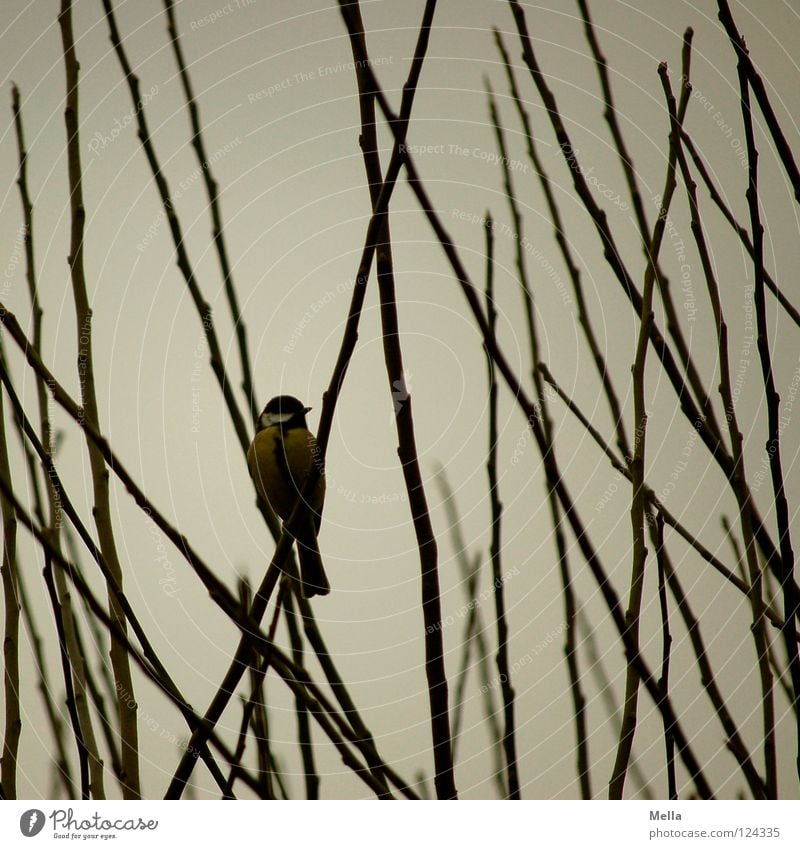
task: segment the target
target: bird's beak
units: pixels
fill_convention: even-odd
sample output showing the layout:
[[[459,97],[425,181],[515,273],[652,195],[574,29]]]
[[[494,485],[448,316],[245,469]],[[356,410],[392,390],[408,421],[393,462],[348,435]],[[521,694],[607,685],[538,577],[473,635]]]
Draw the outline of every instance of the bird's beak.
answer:
[[[306,413],[310,412],[313,408],[309,406],[304,408],[304,412]]]

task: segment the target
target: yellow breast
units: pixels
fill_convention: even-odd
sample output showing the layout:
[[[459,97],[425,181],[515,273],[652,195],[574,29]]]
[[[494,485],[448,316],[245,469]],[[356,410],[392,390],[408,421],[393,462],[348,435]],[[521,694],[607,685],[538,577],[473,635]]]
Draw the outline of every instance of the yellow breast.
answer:
[[[252,442],[247,455],[249,470],[258,490],[279,517],[286,520],[292,511],[315,460],[316,440],[310,432],[302,428],[294,428],[283,432],[277,427],[269,427],[259,432]],[[317,513],[321,512],[325,491],[325,479],[321,476],[313,494],[312,506]]]

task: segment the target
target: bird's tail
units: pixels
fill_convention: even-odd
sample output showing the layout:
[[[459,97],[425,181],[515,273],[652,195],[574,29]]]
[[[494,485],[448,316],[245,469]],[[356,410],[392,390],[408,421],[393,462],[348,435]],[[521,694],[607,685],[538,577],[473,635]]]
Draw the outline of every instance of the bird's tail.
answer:
[[[301,579],[301,590],[304,598],[310,598],[316,595],[326,595],[330,593],[330,586],[325,572],[320,553],[316,534],[313,523],[309,522],[308,530],[299,535],[296,540],[298,550]]]

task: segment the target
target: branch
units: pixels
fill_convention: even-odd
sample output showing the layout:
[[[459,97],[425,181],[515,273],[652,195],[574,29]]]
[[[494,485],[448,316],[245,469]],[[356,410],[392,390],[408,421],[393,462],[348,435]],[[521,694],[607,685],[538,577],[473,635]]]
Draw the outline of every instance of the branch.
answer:
[[[3,663],[3,677],[5,704],[2,755],[0,762],[0,790],[4,799],[17,799],[17,769],[22,723],[20,707],[19,638],[20,605],[18,585],[17,540],[17,525],[13,505],[3,496],[0,500],[3,529],[2,579],[4,608]],[[0,391],[0,475],[10,490],[12,485],[6,434],[4,405]]]
[[[662,657],[661,674],[659,682],[665,694],[669,692],[669,674],[672,638],[669,625],[669,610],[666,586],[664,535],[664,520],[662,515],[649,513],[648,515],[651,538],[656,549],[658,577],[658,593],[662,623]],[[664,723],[664,733],[668,787],[668,795],[670,800],[678,800],[678,795],[675,768],[674,741],[670,727]]]
[[[749,56],[744,37],[738,32],[727,0],[718,0],[719,18],[729,37],[737,55],[740,79],[746,81],[753,90],[760,107],[781,160],[792,184],[796,199],[800,204],[800,172],[795,162],[791,148],[784,135],[767,95],[766,89]],[[749,116],[749,103],[747,110]]]
[[[84,412],[90,424],[99,428],[99,416],[95,389],[92,344],[92,312],[89,304],[83,260],[85,212],[83,201],[80,153],[78,99],[78,81],[79,65],[76,57],[72,28],[72,0],[62,0],[59,22],[61,29],[67,85],[65,120],[66,125],[71,217],[70,264],[76,313],[76,331],[78,343],[78,368]],[[117,705],[120,723],[123,794],[125,799],[137,799],[141,797],[139,769],[138,714],[129,662],[123,647],[112,637],[110,654],[118,694]],[[122,585],[122,568],[117,553],[111,517],[107,474],[101,453],[87,440],[92,476],[94,500],[94,515],[102,551],[117,584]],[[109,606],[112,617],[125,632],[125,619],[109,588]]]
[[[717,684],[708,657],[699,622],[693,613],[687,597],[673,568],[666,550],[663,550],[663,565],[668,586],[672,593],[688,633],[696,658],[702,684],[727,737],[726,744],[736,759],[755,798],[762,799],[766,797],[766,787],[754,765],[750,754],[728,709]],[[662,698],[667,699],[669,694],[664,693]],[[675,728],[670,724],[670,728],[674,734]]]
[[[521,799],[518,771],[515,734],[514,707],[515,694],[511,683],[508,659],[508,628],[505,609],[505,598],[501,556],[501,535],[502,505],[499,499],[497,465],[498,429],[497,419],[498,389],[495,364],[489,351],[485,349],[487,359],[489,420],[487,463],[491,516],[491,533],[490,554],[492,570],[498,647],[496,661],[503,700],[504,715],[503,742],[506,764],[508,798],[514,800]],[[494,269],[492,220],[487,212],[486,221],[486,250],[487,264],[485,297],[488,329],[492,342],[496,344],[496,312],[493,287]]]
[[[81,776],[81,795],[87,798],[91,789],[96,798],[104,798],[102,763],[99,757],[86,696],[86,681],[84,661],[79,649],[70,596],[66,582],[60,570],[54,574],[46,557],[44,577],[57,625],[60,647],[64,653],[61,658],[66,688],[68,708],[78,751]],[[42,311],[39,304],[33,245],[33,208],[27,186],[27,151],[25,145],[19,94],[16,86],[12,91],[12,104],[20,165],[18,183],[23,210],[25,243],[26,276],[31,304],[33,328],[33,347],[38,352],[41,346],[42,328]],[[59,546],[60,509],[52,487],[45,472],[43,476],[48,494],[50,533],[55,545]],[[51,435],[45,385],[41,379],[36,379],[36,386],[43,439],[51,449]],[[44,518],[41,503],[36,503],[39,514]]]
[[[687,132],[681,130],[681,139],[683,144],[689,152],[700,174],[712,200],[718,208],[725,219],[736,233],[750,256],[754,259],[754,252],[753,245],[746,228],[739,223],[728,206],[724,201],[712,179],[704,163],[696,146]],[[770,290],[795,324],[800,328],[800,313],[781,291],[774,280],[764,268],[764,278],[765,284]]]
[[[602,658],[598,651],[596,637],[584,608],[578,604],[576,611],[576,620],[578,627],[584,634],[580,644],[586,651],[588,672],[593,674],[599,693],[617,737],[621,726],[621,712],[614,699],[613,686],[603,664]],[[638,761],[634,758],[631,762],[630,769],[631,777],[640,787],[643,798],[650,801],[655,797],[643,772]]]
[[[224,238],[218,186],[213,176],[211,165],[206,153],[197,105],[183,55],[176,24],[173,0],[164,0],[168,23],[168,29],[186,100],[192,131],[191,139],[204,180],[212,219],[212,234],[228,303],[237,336],[242,373],[242,386],[254,425],[258,416],[258,411],[248,350],[246,326],[239,305]]]
[[[306,800],[319,800],[319,787],[320,779],[314,761],[314,754],[310,728],[308,711],[301,699],[295,698],[295,710],[297,722],[298,742],[301,751],[306,792]],[[300,667],[303,663],[303,648],[292,598],[292,592],[287,591],[285,598],[286,621],[289,633],[292,650],[292,659]]]
[[[770,354],[766,312],[763,254],[763,227],[760,219],[758,185],[758,153],[755,142],[749,92],[750,85],[758,97],[759,86],[766,101],[766,94],[749,58],[743,39],[736,41],[738,60],[737,66],[748,161],[748,187],[746,191],[751,223],[755,283],[754,290],[757,330],[757,346],[762,370],[768,415],[768,436],[766,445],[772,480],[782,567],[779,579],[783,594],[785,626],[784,633],[789,659],[795,702],[800,702],[800,658],[797,644],[790,638],[789,629],[800,609],[800,595],[794,581],[794,554],[791,539],[789,513],[784,484],[780,447],[780,399],[776,390]],[[765,694],[765,758],[767,762],[767,790],[777,796],[777,782],[774,745],[774,713],[770,714],[771,704],[767,704],[767,695],[772,696],[771,690]],[[766,639],[759,645],[759,659],[765,688],[773,683],[768,662]],[[761,613],[760,571],[756,563],[755,571],[751,570],[754,597],[759,606],[756,612]],[[800,715],[798,715],[796,729],[796,770],[800,778]],[[727,4],[722,0],[720,4],[720,16],[724,24],[734,25]],[[780,153],[782,148],[778,141],[779,127],[775,130],[765,109],[765,103],[759,100]],[[800,201],[800,178],[795,167],[792,175],[796,196]]]
[[[544,481],[553,526],[564,598],[566,631],[565,654],[575,715],[577,764],[577,769],[582,798],[590,799],[592,795],[590,782],[588,740],[586,727],[585,700],[581,687],[575,639],[575,605],[563,521],[555,493]],[[552,422],[542,376],[538,367],[541,359],[536,324],[533,293],[528,278],[523,242],[523,219],[515,194],[503,128],[500,121],[493,93],[489,90],[490,113],[501,157],[504,185],[516,234],[514,241],[518,274],[521,284],[532,364],[532,377],[540,410],[544,436],[550,453],[555,451]],[[562,252],[569,263],[571,259],[566,241],[562,239]],[[533,150],[533,141],[525,122],[530,154]],[[611,386],[608,401],[617,399]],[[518,107],[527,123],[527,117],[520,102]],[[500,49],[504,50],[499,34],[495,33]],[[620,421],[622,442],[625,442],[624,427]],[[550,189],[546,179],[541,175],[543,185]],[[575,288],[580,289],[580,283],[574,279]],[[510,69],[507,63],[507,71],[513,81]],[[590,324],[587,335],[592,336]],[[487,300],[487,316],[490,311]]]
[[[434,472],[441,491],[442,499],[466,597],[467,619],[461,662],[455,689],[453,717],[453,755],[455,764],[464,692],[473,642],[479,680],[484,682],[479,691],[483,697],[483,707],[494,758],[494,770],[493,775],[500,798],[506,798],[507,792],[504,778],[502,730],[497,717],[499,712],[494,699],[494,688],[488,684],[493,677],[488,663],[489,649],[486,637],[487,627],[483,624],[477,592],[481,555],[477,552],[472,563],[468,556],[453,492],[442,466]]]
[[[749,584],[734,573],[724,564],[694,535],[687,530],[684,526],[661,501],[650,486],[644,485],[648,504],[662,516],[666,524],[673,528],[700,556],[731,584],[748,598],[750,593]],[[545,364],[541,362],[540,369],[545,379],[606,455],[617,474],[630,481],[630,471],[617,456],[581,410],[556,381]],[[771,607],[767,607],[766,614],[772,624],[778,628],[782,628],[785,622]],[[800,642],[800,632],[794,631],[794,639]]]
[[[301,695],[315,719],[339,752],[344,763],[351,769],[376,793],[380,792],[381,785],[353,754],[347,744],[358,746],[360,742],[348,724],[334,709],[321,691],[311,680],[309,673],[292,662],[260,629],[260,625],[244,612],[234,623],[260,656],[269,658],[271,664],[294,695]],[[56,565],[68,575],[73,585],[87,602],[92,612],[114,636],[138,665],[190,722],[205,725],[206,739],[210,740],[230,764],[238,769],[234,755],[216,735],[214,729],[165,687],[149,663],[98,601],[73,565],[50,544],[45,531],[39,528],[0,476],[0,492],[13,502],[19,520],[46,551]],[[265,793],[261,783],[242,773],[240,777],[261,795]]]
[[[653,313],[653,295],[657,272],[657,264],[672,198],[677,182],[675,167],[679,142],[676,131],[671,130],[669,138],[669,153],[665,185],[658,215],[650,244],[644,281],[640,320],[640,327],[632,373],[634,404],[634,452],[630,464],[632,490],[631,517],[633,544],[633,557],[629,601],[626,620],[632,639],[638,646],[640,617],[645,565],[647,554],[645,535],[645,453],[648,416],[645,407],[645,365]],[[626,676],[626,688],[622,724],[616,758],[609,786],[609,799],[621,799],[636,726],[639,682],[635,670],[629,666]],[[684,67],[680,114],[684,113],[690,90],[687,84],[691,30],[687,30],[685,38]],[[662,61],[657,68],[663,84],[668,79],[666,63]],[[674,113],[674,97],[669,103],[670,115]]]
[[[162,687],[169,690],[181,701],[186,701],[160,660],[158,654],[150,642],[145,631],[111,569],[101,549],[97,547],[74,507],[62,483],[52,458],[46,451],[28,420],[18,396],[11,381],[4,360],[0,357],[0,378],[8,393],[19,427],[40,458],[60,511],[66,514],[92,557],[98,565],[107,585],[110,596],[131,626],[143,648],[143,652],[160,678]],[[219,783],[224,780],[221,773],[207,750],[200,750],[200,754],[206,762],[212,775]],[[80,648],[77,624],[73,618],[77,656],[81,658],[82,668],[86,664],[84,652]],[[111,689],[115,696],[126,700],[131,697],[115,683]],[[84,670],[83,675],[88,684],[89,678],[88,671]],[[124,770],[119,777],[124,783]]]
[[[378,252],[377,273],[380,299],[384,353],[390,392],[401,392],[402,400],[394,405],[399,457],[407,491],[420,558],[422,606],[425,629],[425,667],[429,696],[435,770],[434,781],[439,799],[457,798],[453,772],[452,749],[449,717],[448,688],[444,664],[437,548],[425,495],[416,445],[411,399],[406,385],[399,331],[388,213],[382,215],[375,238],[375,246]],[[348,31],[357,74],[362,127],[361,144],[373,208],[376,209],[383,182],[378,149],[373,95],[362,67],[369,63],[359,4],[340,1],[340,10]],[[403,106],[400,117],[410,112],[427,46],[436,5],[435,0],[427,0],[409,77],[403,89]]]
[[[442,224],[422,184],[411,155],[406,151],[406,166],[409,184],[438,239],[490,353],[527,421],[538,447],[550,485],[555,489],[563,510],[589,568],[600,589],[625,648],[626,654],[639,673],[642,681],[659,709],[667,714],[668,721],[675,724],[675,734],[679,752],[695,782],[700,796],[704,798],[711,798],[713,794],[679,724],[670,700],[662,701],[657,682],[637,648],[630,640],[618,598],[595,551],[562,478],[555,457],[547,450],[536,405],[530,400],[504,356],[493,340],[473,285],[457,253],[452,239]],[[374,88],[377,101],[397,141],[398,134],[393,123],[396,119],[370,68],[364,70]]]
[[[605,358],[594,331],[584,295],[580,270],[574,257],[554,194],[551,180],[544,170],[541,158],[538,154],[529,116],[519,92],[508,54],[499,31],[494,30],[495,41],[502,58],[512,96],[523,127],[529,157],[545,197],[549,216],[553,225],[554,235],[571,281],[578,312],[578,321],[581,327],[606,396],[612,421],[615,427],[618,447],[622,456],[628,458],[630,454],[621,407]]]

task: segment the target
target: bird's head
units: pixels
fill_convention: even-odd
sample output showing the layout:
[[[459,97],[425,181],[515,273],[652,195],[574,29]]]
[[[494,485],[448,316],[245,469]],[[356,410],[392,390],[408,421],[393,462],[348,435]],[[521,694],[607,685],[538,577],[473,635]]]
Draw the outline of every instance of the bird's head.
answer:
[[[286,428],[295,427],[307,428],[305,416],[312,408],[306,406],[295,397],[288,395],[274,396],[267,404],[260,415],[258,421],[258,431],[275,426]]]

